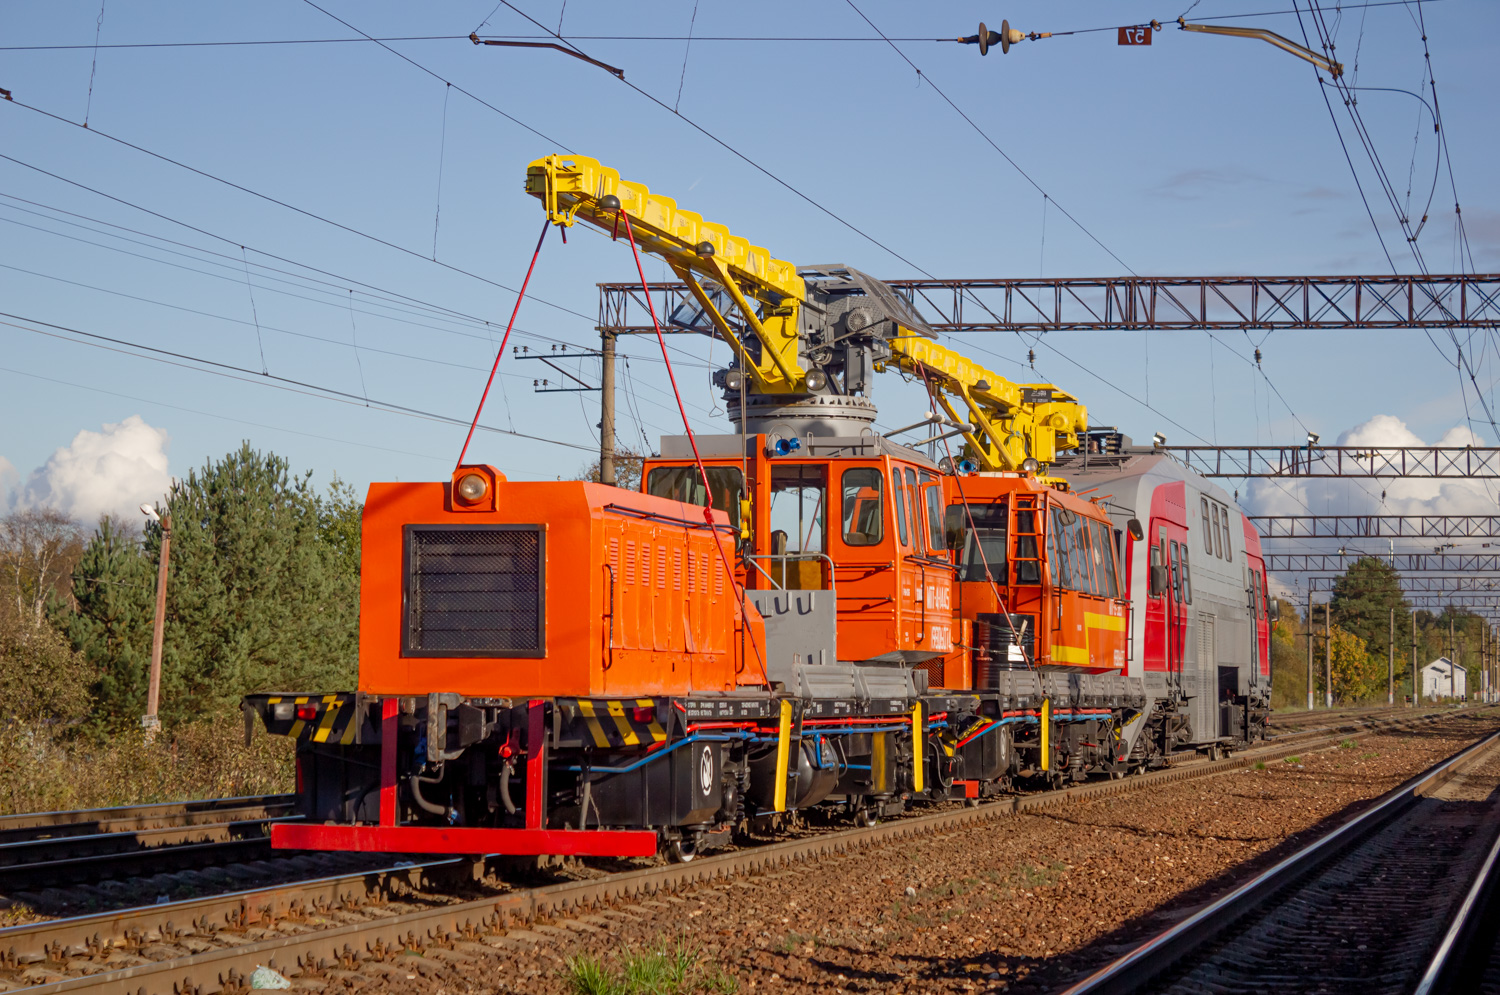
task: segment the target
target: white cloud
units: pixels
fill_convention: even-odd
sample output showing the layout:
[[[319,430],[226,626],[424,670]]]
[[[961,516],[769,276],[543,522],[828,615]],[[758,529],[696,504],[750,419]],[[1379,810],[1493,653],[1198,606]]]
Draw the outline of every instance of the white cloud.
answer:
[[[1254,515],[1304,515],[1308,514],[1429,516],[1490,514],[1496,506],[1492,482],[1457,478],[1376,480],[1287,478],[1263,479],[1250,480],[1244,505]],[[1361,448],[1486,445],[1486,441],[1464,425],[1454,426],[1431,444],[1418,437],[1401,419],[1391,415],[1377,415],[1338,436],[1337,445]],[[1271,543],[1269,548],[1285,552],[1330,553],[1342,546],[1379,556],[1390,548],[1384,540],[1358,541],[1307,541],[1296,543]],[[1424,551],[1416,546],[1431,547],[1432,543],[1396,540],[1395,551]],[[1298,575],[1288,575],[1276,578],[1289,588]]]
[[[23,507],[51,507],[85,523],[93,523],[104,513],[134,517],[141,502],[155,502],[161,499],[171,484],[167,456],[168,434],[149,425],[137,414],[118,423],[104,424],[100,432],[81,430],[67,447],[58,449],[41,468],[33,471],[22,486],[15,488],[11,504]],[[7,463],[0,467],[0,483],[4,474]]]
[[[1370,480],[1293,478],[1289,479],[1256,479],[1249,482],[1246,506],[1261,515],[1320,514],[1382,514],[1405,515],[1483,514],[1495,505],[1488,482],[1463,479],[1420,479]],[[1432,444],[1421,439],[1400,419],[1391,415],[1377,415],[1340,435],[1335,445],[1362,448],[1486,445],[1483,439],[1462,425],[1453,427]]]

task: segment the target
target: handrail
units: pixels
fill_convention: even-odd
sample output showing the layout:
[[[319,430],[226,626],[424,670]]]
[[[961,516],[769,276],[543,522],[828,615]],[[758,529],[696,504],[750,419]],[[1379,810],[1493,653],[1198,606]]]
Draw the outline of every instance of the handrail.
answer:
[[[755,560],[780,560],[783,565],[782,575],[784,580],[786,574],[785,565],[788,561],[815,559],[826,561],[829,565],[827,590],[834,594],[835,603],[837,599],[835,570],[837,566],[828,554],[819,552],[799,552],[795,553],[771,554],[748,554],[743,558],[770,581],[777,590],[787,590],[784,584],[780,584]]]

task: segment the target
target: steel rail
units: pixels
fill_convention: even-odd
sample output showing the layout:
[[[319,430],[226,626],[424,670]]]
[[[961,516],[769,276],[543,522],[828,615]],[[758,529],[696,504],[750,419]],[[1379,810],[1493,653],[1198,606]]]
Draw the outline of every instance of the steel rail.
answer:
[[[1473,942],[1482,927],[1482,919],[1492,911],[1500,881],[1500,835],[1497,835],[1487,854],[1485,861],[1456,913],[1412,995],[1433,995],[1438,992],[1466,990],[1459,987],[1462,976],[1475,952]]]
[[[0,843],[39,838],[47,836],[79,835],[152,829],[274,816],[294,810],[297,796],[290,794],[273,794],[87,809],[24,813],[0,816]]]
[[[1139,791],[1241,769],[1261,759],[1335,745],[1352,729],[1378,729],[1432,721],[1448,712],[1345,724],[1329,735],[1320,730],[1290,735],[1271,745],[1248,750],[1224,760],[1187,763],[1133,777],[1032,794],[1010,796],[972,808],[958,808],[901,818],[872,827],[847,829],[700,858],[691,862],[616,873],[602,878],[549,885],[312,932],[266,938],[196,955],[128,967],[26,988],[28,995],[87,991],[96,995],[134,995],[141,991],[191,991],[202,995],[242,986],[255,965],[282,966],[356,965],[376,951],[409,950],[492,936],[492,945],[539,939],[536,934],[513,927],[544,915],[566,913],[763,871],[865,847],[1063,806],[1080,800]],[[29,936],[33,945],[46,936],[46,924],[0,930],[0,951],[12,937]],[[149,909],[149,914],[181,920],[171,904]],[[118,921],[111,928],[117,931],[135,928]],[[62,927],[77,932],[82,927],[72,921]]]
[[[1149,940],[1065,990],[1061,995],[1137,995],[1188,957],[1284,891],[1319,869],[1345,847],[1396,818],[1417,801],[1420,793],[1438,787],[1457,773],[1458,768],[1500,742],[1500,732],[1495,732],[1402,784],[1369,808],[1186,919]]]

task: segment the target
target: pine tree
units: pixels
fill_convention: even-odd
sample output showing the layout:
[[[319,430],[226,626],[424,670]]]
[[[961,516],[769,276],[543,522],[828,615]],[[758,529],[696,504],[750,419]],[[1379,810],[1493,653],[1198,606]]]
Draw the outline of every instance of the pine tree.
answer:
[[[1334,624],[1359,637],[1372,657],[1385,661],[1390,640],[1391,612],[1394,608],[1398,632],[1397,647],[1404,645],[1400,633],[1402,625],[1409,631],[1410,607],[1404,598],[1400,585],[1400,575],[1391,565],[1375,557],[1361,557],[1335,582],[1331,598],[1332,617]]]
[[[144,713],[154,601],[154,567],[142,552],[138,533],[107,516],[103,518],[74,571],[73,598],[77,609],[69,612],[54,604],[53,613],[72,645],[81,652],[94,674],[93,697],[103,706],[97,718],[107,723],[125,715],[138,717]]]
[[[176,721],[231,710],[244,693],[273,690],[312,692],[353,688],[357,653],[359,504],[348,487],[336,485],[327,502],[316,495],[308,474],[293,476],[286,460],[246,445],[175,482],[160,511],[172,520],[160,713],[164,721]],[[155,576],[162,540],[162,525],[151,523],[139,552],[123,550],[117,536],[101,527],[76,573],[75,594],[90,588],[120,588],[120,593],[83,602],[69,630],[77,646],[100,667],[99,701],[113,724],[129,724],[141,715],[150,647]]]

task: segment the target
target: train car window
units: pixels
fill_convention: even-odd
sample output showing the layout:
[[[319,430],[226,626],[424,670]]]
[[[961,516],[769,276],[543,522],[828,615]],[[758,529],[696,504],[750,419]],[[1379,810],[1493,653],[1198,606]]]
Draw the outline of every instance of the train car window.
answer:
[[[1087,590],[1095,596],[1103,596],[1104,590],[1103,573],[1095,531],[1095,523],[1080,517],[1076,529],[1078,557],[1086,563],[1080,572],[1087,574]]]
[[[1099,592],[1103,597],[1115,598],[1119,597],[1119,588],[1115,565],[1114,545],[1110,540],[1110,531],[1107,525],[1095,522],[1091,523],[1092,545],[1097,574],[1100,580]]]
[[[897,532],[901,546],[909,545],[907,526],[907,508],[905,498],[905,489],[902,484],[900,467],[892,469],[893,498],[895,503],[897,526]]]
[[[989,568],[988,578],[1002,584],[1007,582],[1007,528],[1008,508],[1004,502],[991,505],[970,507],[974,528],[970,531],[966,526],[961,534],[960,581],[986,581],[985,565]],[[955,506],[949,510],[963,513],[962,506]]]
[[[801,464],[783,465],[772,466],[770,497],[770,526],[773,531],[786,534],[786,553],[826,552],[825,527],[827,512],[825,467]]]
[[[1064,522],[1062,510],[1054,507],[1051,516],[1051,528],[1049,532],[1049,563],[1053,566],[1051,579],[1057,587],[1071,590],[1076,589],[1074,577],[1074,565],[1070,556],[1071,535],[1067,526]]]
[[[1222,543],[1222,537],[1220,529],[1221,522],[1219,505],[1215,503],[1211,506],[1212,512],[1212,524],[1209,539],[1207,552],[1220,558],[1223,556]]]
[[[1192,604],[1192,594],[1189,563],[1189,552],[1187,544],[1183,543],[1181,552],[1182,556],[1182,601],[1186,604]]]
[[[1233,557],[1232,534],[1229,528],[1229,512],[1227,508],[1224,508],[1221,518],[1223,537],[1224,559],[1232,561]]]
[[[911,532],[911,546],[919,553],[923,551],[922,536],[923,529],[921,507],[918,496],[916,471],[908,466],[905,470],[905,487],[909,512]]]
[[[844,543],[851,546],[866,546],[879,544],[883,538],[883,476],[877,468],[846,469],[841,478],[842,498],[841,504],[843,536]]]
[[[656,467],[648,474],[646,491],[651,495],[702,506],[709,503],[705,500],[703,478],[695,466]],[[706,470],[712,501],[711,507],[726,513],[732,526],[738,531],[740,523],[741,500],[743,496],[743,475],[738,467],[708,466]]]
[[[1016,544],[1015,553],[1015,584],[1040,584],[1039,551],[1037,537],[1037,519],[1035,510],[1023,510],[1017,509],[1015,517]]]
[[[1148,580],[1150,584],[1154,584],[1155,580],[1150,580],[1150,575],[1154,574],[1156,568],[1163,566],[1161,550],[1160,546],[1153,544],[1148,547],[1149,551],[1149,559]],[[1151,596],[1156,597],[1160,597],[1163,592],[1152,592]],[[1152,590],[1148,586],[1148,592]]]
[[[1213,551],[1213,534],[1210,528],[1211,505],[1207,497],[1201,497],[1201,515],[1202,521],[1201,528],[1203,535],[1206,553],[1211,555]]]
[[[1170,544],[1170,565],[1172,580],[1173,600],[1182,603],[1182,593],[1180,567],[1179,543],[1173,540]]]
[[[933,551],[943,551],[946,547],[941,486],[930,472],[922,472],[920,480],[919,488],[925,496],[925,511],[929,536],[928,543],[929,549]]]

